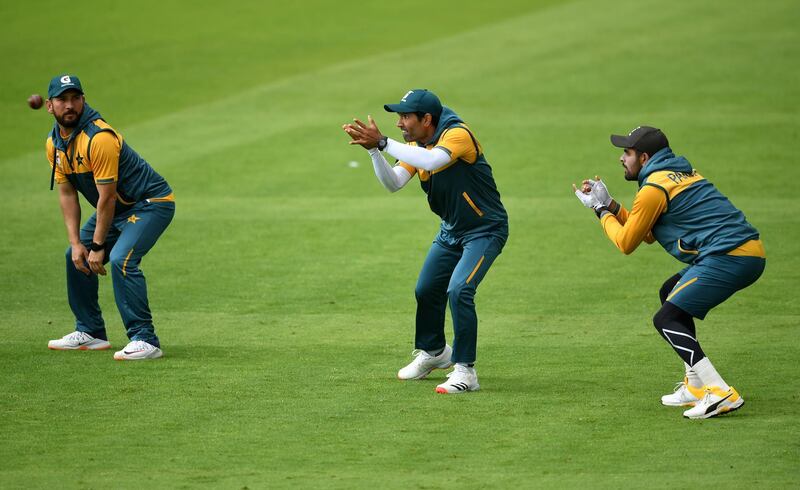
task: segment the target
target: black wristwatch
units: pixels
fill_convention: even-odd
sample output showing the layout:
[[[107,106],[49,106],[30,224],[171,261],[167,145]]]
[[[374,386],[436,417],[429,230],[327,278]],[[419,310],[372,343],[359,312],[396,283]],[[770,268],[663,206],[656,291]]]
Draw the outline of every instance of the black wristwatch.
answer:
[[[95,252],[100,251],[105,249],[105,244],[100,244],[93,242],[92,242],[89,248],[90,248],[90,250]]]
[[[381,151],[383,151],[386,147],[388,143],[388,138],[387,136],[383,136],[378,142],[377,148]]]

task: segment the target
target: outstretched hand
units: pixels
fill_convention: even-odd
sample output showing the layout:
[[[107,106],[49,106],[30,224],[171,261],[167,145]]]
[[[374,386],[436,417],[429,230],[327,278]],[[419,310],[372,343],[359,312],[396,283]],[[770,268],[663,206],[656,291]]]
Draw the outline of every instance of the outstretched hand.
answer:
[[[358,144],[367,149],[377,148],[379,142],[383,137],[371,115],[368,118],[368,125],[358,119],[354,119],[354,124],[346,124],[341,127],[352,139],[348,144]]]

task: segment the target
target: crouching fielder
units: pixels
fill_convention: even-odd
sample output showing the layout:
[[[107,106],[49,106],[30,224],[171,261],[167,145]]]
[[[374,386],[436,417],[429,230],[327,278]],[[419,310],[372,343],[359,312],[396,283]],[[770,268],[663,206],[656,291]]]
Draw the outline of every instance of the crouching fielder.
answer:
[[[384,105],[385,111],[399,113],[398,127],[401,131],[406,144],[387,138],[381,134],[371,117],[368,125],[356,120],[356,124],[346,124],[343,128],[352,138],[351,144],[360,144],[369,151],[377,178],[388,191],[394,192],[403,187],[417,174],[432,211],[441,218],[441,225],[422,267],[415,291],[417,303],[414,360],[398,372],[398,379],[409,380],[425,378],[433,369],[455,366],[445,382],[436,387],[436,393],[461,393],[480,389],[475,368],[478,321],[474,301],[477,288],[505,244],[508,234],[508,219],[493,178],[492,170],[472,132],[452,110],[442,106],[437,96],[426,90],[416,89],[406,93],[398,104]],[[454,339],[452,349],[446,342],[444,329],[446,308],[448,301],[453,321]],[[385,152],[399,160],[398,165],[390,166],[380,151]]]
[[[607,236],[625,254],[631,254],[643,240],[648,243],[656,241],[671,255],[688,265],[664,283],[659,293],[662,306],[653,319],[656,329],[682,359],[685,367],[685,377],[673,393],[662,397],[663,405],[692,407],[683,412],[685,417],[693,419],[709,418],[738,409],[745,403],[740,394],[724,381],[702,349],[697,339],[694,318],[704,319],[708,312],[738,291],[754,283],[761,275],[765,267],[765,251],[758,232],[735,206],[708,181],[694,170],[685,157],[675,156],[664,133],[655,128],[642,126],[633,130],[628,136],[611,135],[612,145],[625,149],[620,159],[625,171],[626,180],[638,182],[639,187],[630,212],[610,197],[603,181],[598,178],[584,181],[581,189],[574,188],[576,195],[586,207],[594,209]]]

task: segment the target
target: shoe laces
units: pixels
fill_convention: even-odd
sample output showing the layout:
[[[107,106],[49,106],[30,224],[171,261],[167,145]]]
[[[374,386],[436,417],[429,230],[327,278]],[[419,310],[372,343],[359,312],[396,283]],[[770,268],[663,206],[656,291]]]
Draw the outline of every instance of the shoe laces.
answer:
[[[705,388],[704,390],[705,394],[701,400],[701,404],[705,404],[709,403],[713,394],[710,388]]]
[[[75,331],[62,338],[65,340],[72,341],[83,342],[92,338],[84,332],[79,331]]]
[[[419,360],[426,360],[434,357],[436,356],[431,356],[428,352],[422,349],[414,349],[411,354],[411,356],[416,358]]]
[[[126,346],[125,350],[134,351],[138,351],[149,350],[155,347],[144,341],[138,340],[136,341],[132,341]]]

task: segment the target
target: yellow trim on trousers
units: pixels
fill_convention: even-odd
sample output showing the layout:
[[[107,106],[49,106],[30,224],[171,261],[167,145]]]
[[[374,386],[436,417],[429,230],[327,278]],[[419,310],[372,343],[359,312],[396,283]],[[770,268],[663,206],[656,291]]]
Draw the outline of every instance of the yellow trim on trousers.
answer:
[[[698,279],[698,277],[694,277],[673,291],[666,299],[666,301],[668,301],[675,295],[683,289],[693,283]]]
[[[127,255],[123,264],[122,269],[123,276],[125,276],[127,275],[126,271],[126,267],[129,260],[134,250],[133,248],[132,248]]]
[[[469,284],[473,277],[476,273],[482,264],[484,260],[485,256],[481,256],[476,266],[473,270],[469,276],[466,281],[466,284]]]

